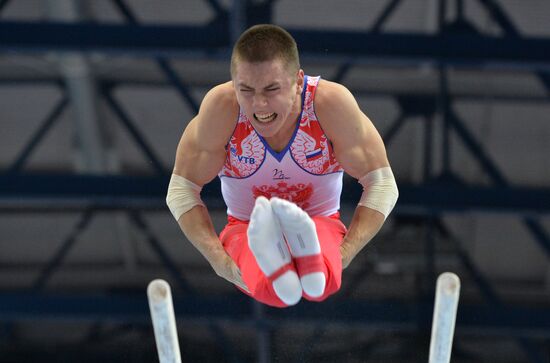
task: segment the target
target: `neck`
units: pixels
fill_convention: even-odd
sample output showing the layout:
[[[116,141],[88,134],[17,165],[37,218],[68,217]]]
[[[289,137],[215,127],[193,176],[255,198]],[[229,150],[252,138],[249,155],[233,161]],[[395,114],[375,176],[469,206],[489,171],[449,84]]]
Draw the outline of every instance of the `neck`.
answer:
[[[300,117],[302,109],[301,98],[298,94],[298,98],[295,104],[299,107],[294,107],[293,111],[285,121],[285,123],[283,127],[278,134],[271,137],[264,138],[272,150],[278,153],[285,149],[290,141],[294,133],[296,126],[296,122],[299,122],[298,117]]]
[[[289,122],[287,127],[278,134],[274,136],[268,138],[264,138],[273,151],[278,153],[285,149],[290,141],[295,129],[296,125],[293,121],[292,123]]]

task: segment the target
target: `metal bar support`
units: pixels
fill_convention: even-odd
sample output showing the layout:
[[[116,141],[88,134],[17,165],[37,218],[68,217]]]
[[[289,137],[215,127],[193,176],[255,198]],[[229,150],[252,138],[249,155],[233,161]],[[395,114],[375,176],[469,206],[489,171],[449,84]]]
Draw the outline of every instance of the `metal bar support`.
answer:
[[[82,215],[80,219],[69,235],[60,246],[55,254],[46,265],[41,272],[39,276],[33,284],[33,289],[38,290],[43,289],[49,279],[62,262],[76,242],[78,237],[86,228],[91,220],[94,213],[94,209],[88,208]]]
[[[68,103],[68,98],[65,94],[60,101],[55,106],[50,113],[34,133],[23,149],[16,158],[15,160],[7,170],[11,173],[15,173],[21,170],[36,147],[59,118]]]
[[[151,163],[153,167],[159,175],[166,175],[167,170],[157,156],[153,149],[149,145],[145,138],[131,120],[129,116],[114,98],[111,89],[105,89],[102,93],[107,103],[130,134],[143,153],[147,160]]]

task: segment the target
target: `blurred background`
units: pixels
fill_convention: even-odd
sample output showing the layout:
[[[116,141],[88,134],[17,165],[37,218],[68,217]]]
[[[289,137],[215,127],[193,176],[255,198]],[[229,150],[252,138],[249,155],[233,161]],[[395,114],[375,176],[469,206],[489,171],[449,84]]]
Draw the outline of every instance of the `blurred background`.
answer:
[[[550,362],[550,2],[543,0],[303,0],[10,0],[1,0],[0,13],[0,362],[154,362],[157,356],[145,292],[148,281],[162,277],[172,284],[183,362],[427,362],[436,275],[451,270],[463,279],[452,362]],[[384,138],[401,193],[397,207],[382,230],[345,272],[341,291],[322,304],[301,303],[284,311],[255,304],[219,277],[184,237],[163,202],[178,139],[208,89],[229,79],[230,46],[243,30],[256,23],[275,23],[288,29],[297,40],[305,73],[346,84]],[[224,226],[225,208],[216,179],[202,191],[219,232]],[[341,216],[348,223],[360,194],[359,184],[346,177]]]

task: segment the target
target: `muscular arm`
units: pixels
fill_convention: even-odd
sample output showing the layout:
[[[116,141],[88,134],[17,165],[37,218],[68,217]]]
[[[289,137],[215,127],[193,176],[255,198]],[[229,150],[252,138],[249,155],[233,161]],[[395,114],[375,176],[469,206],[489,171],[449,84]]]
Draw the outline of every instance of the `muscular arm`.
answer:
[[[390,166],[382,139],[373,124],[360,109],[351,93],[344,87],[333,82],[321,81],[316,96],[316,112],[327,137],[332,141],[336,158],[348,174],[355,178],[359,179],[371,171]],[[378,211],[359,205],[356,209],[346,235],[341,246],[343,268],[347,267],[364,246],[377,234],[384,222],[384,215]]]
[[[225,160],[225,146],[234,128],[238,113],[238,107],[230,84],[226,83],[212,89],[205,97],[202,103],[198,114],[189,124],[185,130],[178,145],[173,173],[183,177],[201,187],[212,180],[222,168]],[[178,224],[187,238],[193,245],[207,260],[218,275],[246,289],[236,265],[225,251],[216,233],[207,209],[203,206],[197,205],[179,217]]]

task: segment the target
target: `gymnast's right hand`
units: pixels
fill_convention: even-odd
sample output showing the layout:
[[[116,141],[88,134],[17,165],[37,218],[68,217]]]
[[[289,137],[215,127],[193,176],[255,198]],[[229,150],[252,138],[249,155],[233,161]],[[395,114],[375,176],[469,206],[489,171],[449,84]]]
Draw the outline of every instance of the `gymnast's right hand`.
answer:
[[[211,264],[213,268],[217,275],[223,278],[247,292],[250,293],[249,289],[244,282],[242,278],[241,271],[228,254],[221,261]]]

